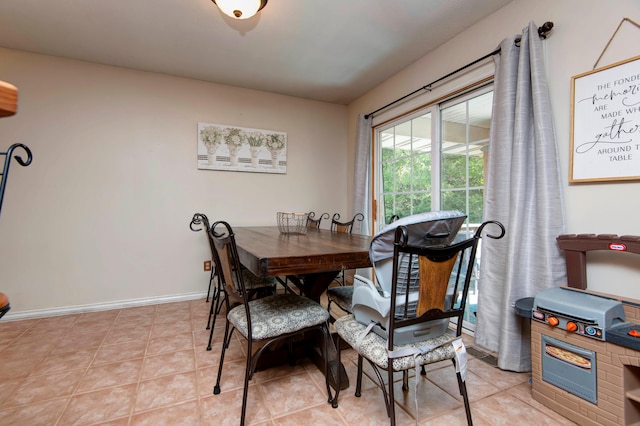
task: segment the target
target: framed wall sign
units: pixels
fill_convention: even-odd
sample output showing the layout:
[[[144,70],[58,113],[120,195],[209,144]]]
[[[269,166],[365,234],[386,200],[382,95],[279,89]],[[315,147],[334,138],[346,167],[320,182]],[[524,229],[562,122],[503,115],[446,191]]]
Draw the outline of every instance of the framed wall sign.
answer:
[[[628,180],[640,180],[640,55],[629,59],[572,77],[571,153],[570,182],[582,182]]]
[[[285,174],[287,170],[287,134],[282,132],[216,124],[204,123],[198,123],[197,160],[198,169],[237,171]]]

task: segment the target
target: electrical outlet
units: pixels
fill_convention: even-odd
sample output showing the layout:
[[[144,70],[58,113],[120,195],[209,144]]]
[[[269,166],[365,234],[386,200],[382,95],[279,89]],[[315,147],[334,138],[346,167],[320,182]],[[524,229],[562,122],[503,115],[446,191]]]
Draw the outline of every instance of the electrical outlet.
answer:
[[[204,260],[204,271],[211,271],[211,266],[212,268],[211,262],[210,260],[206,260],[205,262]]]

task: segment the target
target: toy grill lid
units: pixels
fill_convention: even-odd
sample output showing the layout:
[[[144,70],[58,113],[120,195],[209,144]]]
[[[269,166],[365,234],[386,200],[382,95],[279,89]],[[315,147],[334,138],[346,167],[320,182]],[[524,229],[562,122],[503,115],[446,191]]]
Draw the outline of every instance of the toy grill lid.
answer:
[[[591,324],[605,330],[609,329],[613,326],[625,321],[625,316],[623,307],[621,302],[613,299],[565,287],[547,289],[539,293],[534,297],[533,308],[534,311],[542,311],[555,314],[559,316],[569,317],[587,324]]]

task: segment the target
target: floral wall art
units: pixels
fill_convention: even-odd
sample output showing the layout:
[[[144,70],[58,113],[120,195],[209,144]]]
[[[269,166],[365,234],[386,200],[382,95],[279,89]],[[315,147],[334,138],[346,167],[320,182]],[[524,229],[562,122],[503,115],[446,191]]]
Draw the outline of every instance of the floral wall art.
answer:
[[[281,132],[240,127],[206,123],[198,123],[198,136],[197,159],[198,169],[220,170],[271,173],[285,174],[287,166],[287,137],[286,133]]]

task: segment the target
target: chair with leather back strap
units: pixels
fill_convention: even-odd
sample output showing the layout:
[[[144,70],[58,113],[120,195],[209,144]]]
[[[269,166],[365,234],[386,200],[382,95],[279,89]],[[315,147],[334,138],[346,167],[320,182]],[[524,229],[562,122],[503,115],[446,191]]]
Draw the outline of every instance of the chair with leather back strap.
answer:
[[[356,222],[362,222],[364,219],[364,215],[361,213],[357,213],[350,221],[346,222],[340,222],[340,213],[335,213],[332,218],[331,225],[331,231],[341,233],[352,233],[354,226]],[[345,286],[346,282],[345,275],[345,270],[343,269],[334,280],[341,286]]]
[[[210,227],[210,223],[207,216],[201,213],[195,213],[189,225],[191,230],[195,232],[204,230],[211,252],[211,260],[212,264],[206,301],[208,302],[211,294],[211,304],[206,329],[211,330],[207,350],[211,350],[211,344],[217,316],[220,312],[223,306],[224,292],[217,275],[218,269],[214,260],[214,249],[209,235]]]
[[[492,224],[500,229],[500,235],[486,235],[494,239],[502,238],[505,233],[504,227],[497,221],[487,221],[480,226],[472,237],[460,242],[426,246],[420,242],[429,239],[430,235],[410,235],[409,227],[401,224],[396,228],[391,261],[391,293],[379,296],[389,303],[389,311],[384,324],[373,321],[366,324],[356,319],[356,315],[348,315],[337,320],[334,325],[339,337],[355,349],[358,354],[358,369],[355,395],[361,396],[362,364],[365,358],[372,367],[380,383],[391,425],[395,425],[394,372],[402,372],[440,361],[450,359],[456,367],[456,374],[460,393],[463,399],[468,425],[472,424],[471,413],[464,375],[466,370],[459,368],[466,363],[466,352],[461,338],[465,306],[479,242],[485,226]],[[379,370],[387,370],[388,389]],[[458,321],[454,332],[448,328],[451,319]],[[332,406],[337,408],[339,389],[333,400]],[[358,296],[359,286],[354,293],[354,304]],[[416,423],[418,423],[418,409],[416,405]],[[382,252],[379,246],[373,254]],[[338,358],[340,359],[340,344],[338,344]],[[372,259],[375,269],[377,259]],[[415,375],[416,387],[419,375]],[[389,264],[385,257],[385,266]]]
[[[320,229],[322,219],[326,219],[330,218],[329,213],[322,213],[319,217],[315,218],[315,212],[312,211],[308,213],[306,225],[308,229]]]
[[[197,232],[204,230],[207,238],[208,244],[211,245],[208,234],[210,229],[210,224],[208,218],[205,214],[199,213],[195,213],[189,225],[192,231]],[[216,269],[212,265],[210,277],[206,299],[206,302],[209,302],[209,299],[216,274]],[[212,300],[215,300],[217,296],[217,288],[214,288],[214,294]],[[213,257],[211,260],[213,264]],[[211,250],[214,249],[210,246]],[[209,327],[207,325],[207,330]]]
[[[207,350],[211,350],[214,331],[217,317],[224,305],[225,293],[219,275],[219,267],[216,258],[217,255],[212,242],[210,234],[210,223],[206,215],[201,213],[195,213],[190,224],[191,231],[196,231],[205,230],[211,251],[212,261],[212,267],[207,300],[209,296],[209,292],[213,291],[211,298],[211,305],[206,329],[210,331]],[[276,280],[271,278],[265,279],[257,277],[241,266],[240,269],[245,278],[246,286],[250,297],[272,294],[275,290]],[[198,229],[198,225],[203,227]]]
[[[335,213],[332,218],[331,226],[331,230],[337,232],[347,233],[351,233],[356,222],[362,222],[364,219],[364,215],[361,213],[357,213],[350,221],[346,222],[340,222],[340,213]]]
[[[227,222],[220,221],[213,224],[210,232],[216,253],[216,260],[221,268],[219,274],[227,296],[226,301],[227,311],[225,331],[217,378],[213,393],[217,395],[221,392],[221,380],[225,355],[234,331],[238,331],[247,342],[245,374],[240,424],[244,425],[246,413],[249,383],[255,371],[257,363],[261,355],[270,348],[273,343],[301,334],[315,331],[321,334],[323,343],[325,384],[328,396],[328,401],[332,402],[327,361],[330,337],[328,325],[328,313],[320,304],[305,297],[289,293],[279,294],[257,299],[250,300],[245,278],[241,272],[240,263],[233,230]]]

